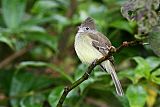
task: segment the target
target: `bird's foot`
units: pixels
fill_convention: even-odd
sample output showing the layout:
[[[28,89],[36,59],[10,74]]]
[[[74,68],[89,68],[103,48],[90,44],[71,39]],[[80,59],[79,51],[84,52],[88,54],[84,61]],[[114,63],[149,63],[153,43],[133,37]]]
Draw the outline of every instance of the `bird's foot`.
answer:
[[[96,62],[100,59],[95,59],[90,65],[90,66],[94,66],[98,63]],[[84,72],[89,76],[91,75],[87,72]]]
[[[108,48],[110,52],[116,52],[116,48],[113,46],[109,46]]]
[[[95,59],[92,63],[91,65],[96,65],[96,64],[99,59]]]

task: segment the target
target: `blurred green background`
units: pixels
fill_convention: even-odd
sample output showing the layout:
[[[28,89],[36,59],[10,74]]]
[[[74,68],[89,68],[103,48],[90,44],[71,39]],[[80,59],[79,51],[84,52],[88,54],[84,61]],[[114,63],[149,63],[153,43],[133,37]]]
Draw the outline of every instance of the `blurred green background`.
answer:
[[[99,31],[106,35],[112,42],[113,46],[118,47],[124,41],[130,41],[135,40],[135,34],[137,34],[137,23],[133,21],[128,21],[121,15],[121,8],[126,0],[1,0],[0,3],[0,107],[55,107],[65,86],[69,85],[82,76],[88,66],[81,64],[81,63],[75,53],[74,48],[74,40],[77,30],[77,26],[89,16],[95,19],[98,31]],[[159,87],[160,81],[160,58],[153,53],[149,45],[136,45],[138,46],[129,47],[124,49],[119,53],[114,55],[115,61],[115,65],[118,76],[121,82],[126,96],[120,97],[116,95],[115,88],[110,76],[97,67],[94,70],[87,81],[81,84],[76,88],[72,90],[65,100],[64,107],[159,107],[160,105]]]

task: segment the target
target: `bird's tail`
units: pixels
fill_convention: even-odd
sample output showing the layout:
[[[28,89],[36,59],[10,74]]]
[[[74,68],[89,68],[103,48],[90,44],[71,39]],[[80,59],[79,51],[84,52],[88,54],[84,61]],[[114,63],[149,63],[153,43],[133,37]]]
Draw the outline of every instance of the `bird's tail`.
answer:
[[[120,82],[116,74],[113,64],[108,60],[107,60],[103,62],[102,61],[101,65],[104,70],[108,72],[111,76],[113,81],[116,88],[116,91],[119,96],[123,96],[123,90]]]

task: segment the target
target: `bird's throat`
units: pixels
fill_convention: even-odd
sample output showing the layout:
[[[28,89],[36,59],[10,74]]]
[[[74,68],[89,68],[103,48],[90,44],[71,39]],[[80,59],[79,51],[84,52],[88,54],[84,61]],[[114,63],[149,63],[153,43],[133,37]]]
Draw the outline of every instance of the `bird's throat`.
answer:
[[[75,42],[74,47],[75,45],[75,50],[80,60],[84,63],[90,64],[96,59],[98,59],[102,57],[103,56],[97,49],[92,46],[92,42],[93,40],[87,35],[83,33],[84,34],[80,33],[77,33],[76,37],[75,38]]]

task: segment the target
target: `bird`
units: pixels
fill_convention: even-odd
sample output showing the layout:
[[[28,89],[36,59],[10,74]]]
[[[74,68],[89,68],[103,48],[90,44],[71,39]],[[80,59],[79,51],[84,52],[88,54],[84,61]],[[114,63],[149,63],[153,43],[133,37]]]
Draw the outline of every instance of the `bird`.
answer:
[[[74,45],[75,51],[78,57],[81,61],[82,63],[87,64],[91,64],[96,60],[105,56],[108,54],[109,50],[112,46],[112,45],[109,39],[104,35],[101,32],[97,31],[95,23],[93,19],[94,18],[89,17],[85,19],[78,28],[78,31],[75,37]],[[114,64],[114,62],[113,55],[106,60],[101,63],[100,66],[103,70],[110,74],[116,89],[117,95],[122,96],[124,95],[122,87],[120,82],[115,71]]]

